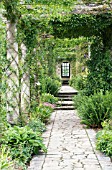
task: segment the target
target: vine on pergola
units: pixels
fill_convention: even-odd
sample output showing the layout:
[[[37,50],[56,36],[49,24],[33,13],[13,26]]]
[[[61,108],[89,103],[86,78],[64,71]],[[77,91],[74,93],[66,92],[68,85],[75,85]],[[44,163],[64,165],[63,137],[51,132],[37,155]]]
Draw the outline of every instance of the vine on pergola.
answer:
[[[17,33],[17,39],[19,51],[20,61],[22,57],[21,54],[21,44],[23,43],[27,48],[26,52],[26,56],[25,60],[27,64],[23,67],[22,65],[22,73],[21,70],[21,66],[19,66],[20,76],[21,80],[21,75],[26,69],[29,73],[31,77],[30,78],[30,86],[34,87],[32,91],[29,91],[35,96],[34,92],[36,87],[35,88],[34,84],[39,78],[41,74],[39,67],[46,69],[45,72],[49,74],[52,70],[49,70],[49,64],[54,62],[53,67],[54,67],[56,61],[56,57],[54,52],[56,48],[56,41],[58,37],[62,42],[65,37],[70,39],[77,38],[81,36],[88,37],[92,38],[93,43],[91,51],[91,59],[88,63],[89,72],[88,77],[89,82],[88,83],[88,88],[90,88],[90,94],[96,89],[103,89],[104,91],[109,90],[112,88],[109,84],[111,84],[112,79],[111,74],[111,53],[110,51],[112,47],[112,14],[111,5],[108,0],[105,4],[98,8],[94,7],[91,11],[91,6],[86,6],[83,8],[84,5],[82,1],[80,7],[79,6],[78,1],[69,0],[65,1],[59,0],[58,1],[52,0],[49,1],[45,0],[40,0],[36,1],[30,0],[22,1],[24,0],[3,0],[3,4],[5,8],[5,17],[12,23],[16,23]],[[98,80],[99,86],[96,85]],[[52,68],[53,72],[56,70]],[[45,74],[42,72],[43,76]],[[93,66],[93,62],[94,64],[94,69]],[[104,70],[107,69],[107,72]],[[21,91],[19,86],[20,93]],[[48,67],[44,66],[47,65]]]

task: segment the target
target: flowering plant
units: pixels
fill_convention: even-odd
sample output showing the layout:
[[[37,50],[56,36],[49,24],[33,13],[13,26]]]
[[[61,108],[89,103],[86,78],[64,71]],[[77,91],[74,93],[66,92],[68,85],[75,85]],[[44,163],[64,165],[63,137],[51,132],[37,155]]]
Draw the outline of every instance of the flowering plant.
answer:
[[[54,104],[52,104],[48,102],[44,102],[43,105],[51,108],[54,109],[56,105]]]

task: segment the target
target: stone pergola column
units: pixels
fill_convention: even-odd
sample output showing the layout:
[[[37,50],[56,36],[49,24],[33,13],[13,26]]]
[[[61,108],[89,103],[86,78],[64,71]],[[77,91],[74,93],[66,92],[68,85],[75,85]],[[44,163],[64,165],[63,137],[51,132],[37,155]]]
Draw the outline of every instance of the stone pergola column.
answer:
[[[9,21],[7,21],[7,55],[8,65],[6,69],[6,80],[7,88],[6,92],[7,104],[7,118],[8,122],[13,123],[18,117],[24,113],[28,113],[28,108],[30,105],[30,87],[29,74],[26,58],[26,50],[27,50],[24,44],[21,44],[20,49],[18,49],[17,37],[16,34],[17,34],[16,23],[12,23]],[[21,54],[17,52],[21,50]]]
[[[21,47],[22,56],[21,61],[21,69],[23,74],[21,80],[21,110],[23,113],[27,113],[30,106],[30,79],[29,70],[26,59],[26,51],[27,51],[26,47],[22,42]]]
[[[7,44],[7,58],[8,64],[6,70],[6,80],[7,88],[6,92],[7,104],[7,118],[10,123],[13,123],[15,119],[19,116],[19,74],[18,57],[18,45],[16,41],[16,35],[17,31],[16,27],[16,23],[13,23],[9,21],[8,20],[6,26],[7,30],[7,38],[6,36]]]

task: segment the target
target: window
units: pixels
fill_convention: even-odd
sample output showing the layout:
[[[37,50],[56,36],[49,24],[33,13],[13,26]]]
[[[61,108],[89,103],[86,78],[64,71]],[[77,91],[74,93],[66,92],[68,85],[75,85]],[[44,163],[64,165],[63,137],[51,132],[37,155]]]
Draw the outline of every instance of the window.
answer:
[[[62,62],[61,69],[61,76],[64,77],[70,77],[70,64],[68,62],[64,62],[63,64]]]

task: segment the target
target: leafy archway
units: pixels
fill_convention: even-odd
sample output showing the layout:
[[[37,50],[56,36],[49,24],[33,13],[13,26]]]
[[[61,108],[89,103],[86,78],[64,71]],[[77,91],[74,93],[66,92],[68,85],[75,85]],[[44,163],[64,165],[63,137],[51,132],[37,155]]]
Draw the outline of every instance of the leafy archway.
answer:
[[[27,75],[27,79],[26,85],[30,87],[29,96],[30,94],[30,102],[33,98],[35,101],[35,82],[39,80],[39,75],[46,74],[52,77],[55,73],[55,65],[57,58],[56,46],[59,46],[57,39],[58,37],[62,43],[64,38],[72,39],[80,37],[80,36],[89,37],[89,41],[93,42],[92,43],[91,50],[91,58],[88,62],[89,73],[88,76],[88,88],[90,89],[90,93],[93,93],[94,89],[110,90],[111,88],[111,61],[112,35],[112,30],[111,32],[112,24],[112,14],[111,3],[109,4],[106,2],[104,5],[100,4],[94,4],[91,6],[87,4],[85,5],[76,1],[53,1],[28,1],[21,1],[17,0],[15,1],[11,0],[7,2],[7,0],[3,0],[3,5],[5,8],[5,16],[10,23],[9,28],[10,32],[10,28],[16,30],[12,38],[17,40],[18,48],[18,59],[19,63],[17,64],[15,60],[15,63],[17,68],[16,73],[16,77],[18,77],[18,82],[16,85],[19,89],[19,101],[18,105],[19,113],[22,112],[20,103],[21,101],[22,86],[21,81],[24,76],[24,71],[28,75],[30,73],[30,80]],[[25,55],[23,63],[21,65],[22,56]],[[46,71],[40,71],[40,67],[44,69]],[[23,43],[24,45],[23,49],[20,48]],[[16,51],[13,48],[12,52]],[[13,66],[11,66],[10,69],[11,70]],[[10,45],[9,49],[12,47]],[[9,39],[9,43],[11,42]]]
[[[103,4],[98,0],[98,4],[94,4],[95,0],[91,0],[92,4],[88,4],[89,0],[83,2],[88,3],[86,5],[82,2],[71,0],[49,0],[2,0],[1,6],[2,18],[0,30],[2,30],[3,35],[1,34],[2,39],[0,39],[1,49],[0,53],[2,56],[2,61],[3,63],[1,71],[2,79],[2,102],[4,110],[1,112],[5,114],[5,118],[10,115],[10,123],[13,123],[13,120],[19,116],[20,125],[23,126],[25,122],[22,122],[23,114],[28,116],[25,118],[27,122],[32,114],[36,109],[35,119],[39,112],[43,114],[47,111],[40,107],[35,107],[34,111],[33,107],[34,105],[38,106],[40,90],[46,93],[46,84],[50,87],[56,80],[56,86],[59,79],[55,76],[56,70],[55,66],[56,62],[60,61],[64,58],[75,63],[77,59],[77,55],[75,47],[81,43],[85,43],[83,47],[87,50],[83,52],[87,52],[88,43],[91,44],[91,56],[87,63],[89,71],[88,75],[88,79],[86,87],[88,95],[94,93],[94,91],[102,89],[105,94],[106,90],[112,90],[112,51],[112,7],[108,0]],[[27,143],[28,149],[26,149],[26,146],[21,145],[27,151],[27,159],[25,155],[24,163],[28,160],[35,151],[38,152],[38,148],[32,147],[32,140]],[[25,133],[25,142],[28,141],[26,137],[29,133],[29,127],[26,126],[21,128],[17,127],[14,132],[14,141],[17,136],[18,138],[18,133],[24,135]],[[45,152],[45,147],[41,144],[42,140],[39,136],[30,129],[30,134],[40,142],[35,144],[41,147]],[[13,128],[11,127],[5,137],[10,141],[8,134],[12,134]],[[51,95],[46,95],[45,98],[52,97]],[[24,156],[24,154],[22,154],[18,156]],[[33,123],[35,124],[34,118]],[[36,86],[41,84],[41,86]],[[34,140],[33,143],[35,145]]]

